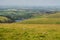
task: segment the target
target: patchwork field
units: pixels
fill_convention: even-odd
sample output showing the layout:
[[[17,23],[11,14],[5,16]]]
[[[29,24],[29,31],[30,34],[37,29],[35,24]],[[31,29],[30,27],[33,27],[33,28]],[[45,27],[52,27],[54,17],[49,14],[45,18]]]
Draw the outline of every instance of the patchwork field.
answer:
[[[10,23],[12,24],[0,24],[0,40],[60,40],[60,24],[20,24],[16,23],[18,24],[14,23]]]

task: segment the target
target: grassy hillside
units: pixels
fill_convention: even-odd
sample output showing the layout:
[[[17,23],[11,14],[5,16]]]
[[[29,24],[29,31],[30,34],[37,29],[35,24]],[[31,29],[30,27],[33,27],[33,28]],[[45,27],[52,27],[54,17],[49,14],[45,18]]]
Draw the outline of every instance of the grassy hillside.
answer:
[[[56,14],[52,14],[46,15],[46,14],[39,17],[39,16],[26,20],[21,21],[20,23],[29,24],[60,24],[60,13],[54,13]]]
[[[60,25],[58,24],[0,24],[0,40],[60,40]]]
[[[42,14],[43,13],[39,14],[35,14],[37,15],[33,14],[36,15],[32,18],[60,18],[60,12],[58,12],[49,14],[48,13]]]
[[[60,18],[33,18],[35,19],[30,19],[22,21],[23,22],[19,22],[17,23],[28,24],[60,24]]]
[[[60,13],[57,13],[53,14],[46,14],[42,15],[34,14],[32,15],[35,16],[29,19],[26,19],[16,23],[10,23],[12,24],[4,23],[0,23],[0,40],[60,40]],[[12,20],[7,17],[1,16],[0,16],[0,21],[5,22],[9,20],[9,21]],[[17,18],[21,15],[18,16],[17,14],[11,13],[11,17],[15,19],[15,15],[16,17]],[[23,18],[26,17],[28,17],[29,15],[32,16],[29,14],[27,14],[28,16],[25,15],[24,17],[24,15],[25,14],[20,14],[23,15]],[[10,16],[10,14],[7,15]],[[5,13],[5,12],[4,11],[4,13]]]
[[[58,12],[56,13],[45,16],[48,18],[60,18],[60,12]]]

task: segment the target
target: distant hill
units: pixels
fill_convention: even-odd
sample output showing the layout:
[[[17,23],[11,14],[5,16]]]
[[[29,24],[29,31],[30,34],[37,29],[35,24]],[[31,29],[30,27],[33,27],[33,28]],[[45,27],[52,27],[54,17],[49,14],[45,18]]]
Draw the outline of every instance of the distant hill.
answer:
[[[51,14],[45,17],[52,18],[60,18],[60,12],[53,14]]]

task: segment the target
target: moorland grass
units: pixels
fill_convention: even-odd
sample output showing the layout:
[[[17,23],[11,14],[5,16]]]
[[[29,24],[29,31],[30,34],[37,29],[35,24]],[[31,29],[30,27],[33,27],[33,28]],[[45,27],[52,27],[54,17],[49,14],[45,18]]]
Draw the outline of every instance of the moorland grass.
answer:
[[[16,22],[18,23],[25,24],[60,24],[60,18],[31,18],[33,19],[24,20],[20,22]]]
[[[60,25],[58,24],[19,24],[13,23],[11,24],[0,24],[0,40],[60,40]]]
[[[40,15],[35,17],[33,17],[29,19],[27,19],[16,23],[28,24],[60,24],[60,12],[56,13],[47,15],[45,14],[41,16]]]

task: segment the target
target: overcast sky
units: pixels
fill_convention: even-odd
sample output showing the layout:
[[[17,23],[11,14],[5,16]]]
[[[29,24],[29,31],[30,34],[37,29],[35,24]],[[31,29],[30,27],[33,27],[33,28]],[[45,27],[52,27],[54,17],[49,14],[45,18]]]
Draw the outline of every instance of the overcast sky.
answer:
[[[5,6],[3,5],[8,6],[60,6],[60,0],[0,0],[0,6],[2,5]]]

